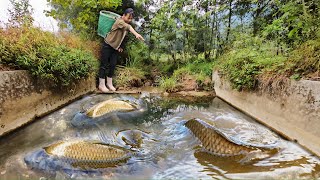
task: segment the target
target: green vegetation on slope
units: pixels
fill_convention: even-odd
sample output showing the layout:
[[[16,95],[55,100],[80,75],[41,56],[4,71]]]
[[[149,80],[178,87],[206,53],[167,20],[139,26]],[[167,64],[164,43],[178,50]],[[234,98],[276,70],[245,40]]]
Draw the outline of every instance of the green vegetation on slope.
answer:
[[[230,45],[230,50],[219,57],[216,63],[215,68],[225,74],[232,84],[234,89],[243,90],[252,90],[256,88],[258,81],[258,76],[269,71],[275,71],[284,64],[287,58],[281,55],[277,55],[277,51],[274,43],[263,40],[262,38],[246,36],[242,36],[238,41],[234,41],[231,47]]]
[[[70,47],[74,46],[64,40],[71,40],[62,38],[64,37],[59,37],[49,32],[45,32],[37,28],[25,28],[27,27],[13,28],[7,27],[6,29],[0,30],[0,64],[4,64],[15,68],[16,69],[22,69],[29,70],[32,75],[51,81],[53,85],[68,85],[75,80],[84,78],[93,72],[97,71],[97,61],[92,52],[85,48],[81,47],[83,43],[79,43],[78,47]]]
[[[9,21],[5,26],[0,29],[0,67],[11,67],[11,69],[20,69],[27,70],[33,75],[49,81],[51,85],[55,86],[60,85],[66,86],[75,81],[76,80],[84,78],[91,74],[96,72],[98,63],[97,58],[99,54],[99,46],[97,42],[87,40],[85,41],[70,33],[61,31],[61,32],[55,34],[41,30],[40,28],[33,27],[32,8],[29,3],[29,0],[24,0],[20,1],[14,0],[9,0],[12,6],[9,10]]]
[[[219,57],[214,68],[225,74],[232,84],[234,89],[243,90],[253,90],[257,88],[258,82],[271,76],[276,77],[276,76],[289,77],[297,80],[303,77],[308,78],[319,77],[320,73],[320,38],[313,40],[306,41],[293,50],[289,51],[287,55],[279,54],[277,56],[277,50],[275,43],[264,39],[255,37],[256,38],[246,37],[244,41],[243,36],[240,41],[235,41],[228,52]]]

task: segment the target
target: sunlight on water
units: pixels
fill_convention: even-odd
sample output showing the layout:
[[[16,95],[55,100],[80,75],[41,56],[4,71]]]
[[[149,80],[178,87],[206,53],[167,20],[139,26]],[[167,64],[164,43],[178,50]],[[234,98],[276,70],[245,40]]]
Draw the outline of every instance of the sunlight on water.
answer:
[[[79,178],[102,179],[144,178],[149,179],[210,179],[214,178],[221,179],[227,178],[238,179],[307,179],[320,177],[320,161],[296,144],[283,139],[276,134],[230,106],[218,98],[210,99],[194,99],[161,97],[144,94],[143,98],[138,96],[94,95],[88,96],[65,107],[5,137],[0,140],[0,179],[31,179],[47,178],[58,179]],[[76,140],[98,141],[119,146],[135,153],[128,161],[117,166],[103,169],[86,169],[72,168],[59,164],[59,160],[46,154],[42,148],[60,141]],[[184,126],[185,122],[193,118],[197,118],[215,127],[218,132],[234,143],[262,148],[277,148],[277,150],[266,153],[262,152],[243,156],[224,157],[212,155],[203,150],[201,142]],[[139,103],[139,110],[132,112],[108,114],[96,119],[87,119],[94,122],[78,127],[72,126],[70,121],[74,121],[88,109],[98,103],[111,98],[117,98]]]

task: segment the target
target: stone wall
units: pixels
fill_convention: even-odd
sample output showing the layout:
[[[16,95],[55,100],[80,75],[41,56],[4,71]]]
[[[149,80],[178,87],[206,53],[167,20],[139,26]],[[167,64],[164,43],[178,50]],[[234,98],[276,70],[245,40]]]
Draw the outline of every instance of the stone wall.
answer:
[[[240,110],[244,112],[288,139],[296,141],[303,146],[320,157],[320,81],[299,80],[301,81],[289,80],[284,84],[282,83],[269,87],[267,91],[258,90],[257,92],[239,92],[231,88],[230,83],[219,75],[218,72],[213,72],[213,79],[216,95]]]
[[[38,117],[45,115],[70,102],[86,94],[95,90],[95,81],[92,77],[82,80],[67,87],[55,87],[51,85],[49,81],[46,82],[33,77],[26,71],[0,71],[0,136],[1,136],[26,124]]]

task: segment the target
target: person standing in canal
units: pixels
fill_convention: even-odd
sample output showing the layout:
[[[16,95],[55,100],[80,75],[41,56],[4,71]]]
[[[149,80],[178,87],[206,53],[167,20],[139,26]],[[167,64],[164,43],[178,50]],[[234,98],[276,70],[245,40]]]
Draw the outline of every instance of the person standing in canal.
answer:
[[[123,41],[128,32],[129,31],[134,34],[137,39],[144,41],[144,38],[134,30],[130,24],[134,16],[134,12],[132,8],[128,8],[123,13],[122,17],[118,18],[113,25],[110,31],[104,40],[102,47],[101,54],[101,61],[99,71],[99,84],[98,88],[101,92],[105,93],[109,91],[116,91],[116,89],[113,85],[112,78],[114,74],[115,69],[119,53],[123,52],[124,47],[123,46]],[[105,83],[107,78],[107,84]]]

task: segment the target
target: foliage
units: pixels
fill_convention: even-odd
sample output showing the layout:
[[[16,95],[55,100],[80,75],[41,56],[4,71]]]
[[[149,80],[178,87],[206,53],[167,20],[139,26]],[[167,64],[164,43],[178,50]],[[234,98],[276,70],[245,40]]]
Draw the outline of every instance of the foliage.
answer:
[[[116,71],[116,77],[115,81],[118,86],[125,87],[125,88],[130,87],[139,87],[143,85],[142,82],[145,78],[146,80],[145,73],[145,72],[140,69],[136,67],[132,67],[128,66],[130,67],[118,67]]]
[[[200,78],[198,80],[205,79],[205,77],[211,77],[212,73],[212,69],[213,67],[212,63],[190,63],[185,66],[178,69],[174,71],[173,76],[175,78],[179,80],[180,80],[186,75],[195,75]]]
[[[320,38],[314,40],[310,40],[297,47],[296,49],[289,52],[287,56],[279,55],[279,50],[274,42],[265,40],[257,37],[253,38],[243,36],[233,43],[230,51],[221,56],[215,64],[215,68],[220,70],[230,81],[232,84],[233,88],[240,90],[254,90],[257,86],[259,81],[265,76],[275,76],[283,75],[298,80],[303,77],[310,77],[314,76],[318,77],[320,72]]]
[[[73,31],[78,33],[85,37],[89,35],[89,39],[95,37],[98,23],[99,14],[100,10],[109,10],[114,9],[121,5],[122,1],[120,0],[47,0],[51,6],[53,10],[47,11],[47,15],[51,16],[59,21],[59,27],[64,28],[72,29]]]
[[[92,40],[84,40],[78,36],[73,33],[72,33],[65,31],[60,31],[58,35],[65,45],[71,48],[81,49],[85,49],[85,50],[93,53],[96,59],[99,59],[100,57],[100,51],[101,47],[100,42]]]
[[[151,51],[155,50],[155,52],[169,54],[173,63],[178,63],[177,58],[178,54],[182,54],[185,56],[186,53],[196,57],[200,53],[205,53],[208,58],[214,45],[212,29],[210,26],[214,23],[209,21],[214,20],[209,17],[213,17],[212,12],[216,5],[211,5],[207,8],[202,8],[203,1],[200,2],[198,7],[195,9],[189,8],[194,2],[190,0],[186,1],[178,0],[176,1],[168,1],[163,4],[152,19],[149,26],[152,30],[150,36],[150,42],[152,43],[152,47]],[[210,8],[210,12],[207,11],[205,15],[200,15],[201,11],[205,11]]]
[[[96,71],[97,61],[91,52],[79,47],[74,48],[65,43],[63,38],[59,38],[50,32],[44,32],[37,28],[29,28],[25,27],[19,28],[8,27],[8,28],[0,31],[0,55],[1,59],[0,63],[15,67],[19,69],[25,69],[30,71],[32,75],[39,77],[46,80],[52,81],[52,84],[57,85],[68,85],[75,80],[80,79],[87,76],[91,73]]]
[[[172,78],[163,77],[160,81],[160,82],[159,86],[164,90],[167,92],[175,92],[177,91],[178,83],[177,85],[177,80],[175,78],[171,77]]]
[[[33,10],[33,9],[29,3],[29,0],[19,0],[21,1],[13,0],[9,0],[12,6],[12,8],[10,9],[8,9],[9,15],[9,19],[8,21],[10,26],[20,27],[21,26],[31,26],[34,20],[32,16]]]
[[[177,65],[171,63],[165,62],[161,62],[156,65],[157,69],[159,69],[160,73],[164,76],[169,76],[173,75],[174,71],[177,69]]]
[[[296,49],[295,49],[289,57],[287,62],[286,63],[286,67],[288,75],[293,77],[294,79],[298,79],[303,76],[312,77],[312,74],[315,74],[316,77],[319,77],[320,73],[320,38],[314,40],[310,40],[306,42],[301,45]]]
[[[291,46],[295,46],[307,41],[316,37],[316,34],[319,29],[320,21],[320,3],[312,1],[290,1],[281,5],[279,2],[279,11],[275,14],[276,18],[272,22],[272,23],[265,27],[263,33],[264,36],[271,39],[277,40],[277,42],[282,42],[287,44]]]
[[[210,65],[215,64],[216,68],[224,72],[231,81],[234,87],[240,90],[250,90],[256,88],[258,77],[264,74],[282,74],[289,77],[293,75],[300,78],[318,72],[318,57],[317,52],[320,22],[320,1],[311,0],[285,1],[281,0],[271,1],[249,0],[245,1],[225,0],[174,0],[157,3],[153,1],[139,0],[138,4],[145,9],[144,17],[146,21],[141,30],[148,35],[149,47],[149,56],[164,76],[171,76],[178,81],[182,79],[185,74],[198,75],[200,81],[211,75]],[[156,7],[149,9],[150,5]]]
[[[215,67],[222,71],[230,81],[232,84],[233,88],[240,90],[252,90],[256,88],[258,81],[258,76],[259,74],[271,71],[275,71],[279,69],[279,67],[283,67],[287,57],[276,55],[276,51],[273,42],[264,41],[260,38],[241,37],[246,39],[245,43],[241,40],[239,41],[235,41],[230,51],[221,56],[218,60]]]
[[[163,78],[160,85],[170,92],[177,89],[176,82],[180,81],[187,74],[195,76],[199,83],[203,83],[207,78],[211,76],[212,66],[222,71],[231,82],[234,88],[241,90],[253,90],[257,86],[258,78],[266,74],[271,75],[280,74],[297,79],[308,76],[318,76],[319,70],[319,56],[318,51],[320,32],[320,1],[310,0],[289,1],[285,0],[247,0],[243,1],[227,0],[175,0],[165,1],[137,0],[135,6],[142,24],[138,31],[143,32],[147,43],[131,43],[127,48],[128,54],[126,64],[130,68],[119,74],[121,84],[132,80],[122,80],[135,73],[142,71],[144,76],[148,76],[152,68],[156,67]],[[102,5],[100,0],[73,1],[49,0],[54,9],[47,13],[59,20],[60,24],[84,35],[90,38],[95,36],[98,18],[98,14],[101,9],[110,10],[116,10],[120,8],[121,0],[111,1],[118,5],[111,6]],[[130,1],[123,0],[123,4]]]
[[[151,63],[149,58],[148,57],[148,52],[146,44],[140,41],[132,41],[131,44],[130,42],[126,48],[126,49],[128,53],[127,63],[126,63],[127,65],[137,67],[142,68]]]

